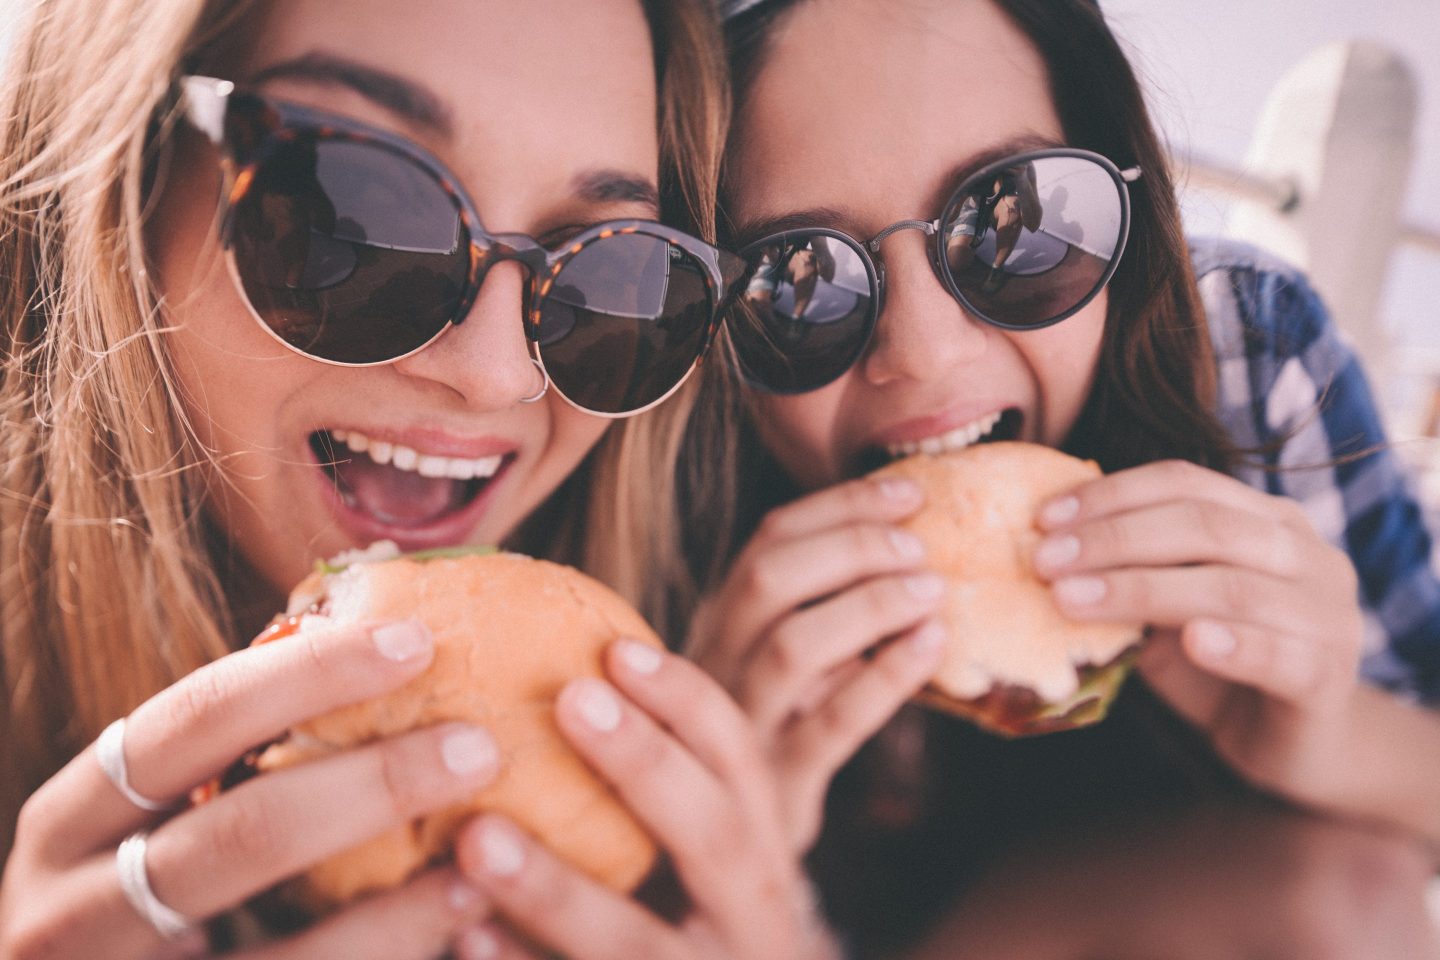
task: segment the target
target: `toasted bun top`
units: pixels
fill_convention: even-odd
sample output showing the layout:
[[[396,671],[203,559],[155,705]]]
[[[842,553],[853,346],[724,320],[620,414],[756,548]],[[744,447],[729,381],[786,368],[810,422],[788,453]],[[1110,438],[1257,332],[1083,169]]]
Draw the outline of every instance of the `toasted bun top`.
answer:
[[[516,554],[492,553],[420,560],[403,558],[353,563],[338,572],[313,574],[294,589],[288,611],[303,633],[311,624],[391,621],[414,618],[426,624],[435,638],[435,657],[426,671],[393,692],[301,723],[267,756],[270,769],[342,748],[446,721],[472,722],[490,731],[501,750],[500,776],[470,803],[427,817],[393,836],[381,837],[309,873],[309,899],[326,905],[396,883],[446,850],[455,831],[470,813],[483,809],[504,813],[585,872],[618,890],[637,884],[654,859],[655,845],[611,791],[569,747],[554,721],[554,702],[561,688],[577,677],[603,676],[602,652],[616,639],[627,636],[661,648],[661,641],[641,616],[615,592],[576,569]]]
[[[1044,501],[1101,475],[1097,465],[1041,445],[1017,442],[996,442],[972,446],[952,454],[913,456],[882,467],[873,476],[903,476],[915,481],[926,491],[926,506],[903,524],[926,543],[928,563],[949,581],[941,612],[951,632],[950,650],[932,686],[957,699],[976,699],[998,684],[1032,689],[1045,701],[1059,701],[1079,689],[1078,666],[1107,664],[1139,639],[1138,624],[1081,624],[1061,616],[1046,585],[1036,577],[1030,560],[1041,535],[1033,520]]]

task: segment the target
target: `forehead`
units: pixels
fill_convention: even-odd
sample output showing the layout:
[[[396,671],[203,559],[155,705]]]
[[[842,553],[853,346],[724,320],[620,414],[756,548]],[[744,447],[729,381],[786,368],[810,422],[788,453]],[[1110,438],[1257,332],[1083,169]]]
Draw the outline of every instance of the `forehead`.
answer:
[[[245,76],[273,64],[317,52],[345,57],[424,86],[443,103],[456,135],[441,153],[460,160],[472,175],[489,176],[520,159],[530,182],[544,180],[549,167],[615,168],[653,174],[657,154],[655,81],[648,23],[638,0],[419,0],[405,4],[386,0],[270,0],[251,21],[237,68]],[[373,107],[341,90],[297,87],[306,99],[322,99],[325,106],[373,117]]]
[[[1046,65],[1024,34],[990,0],[800,0],[773,30],[752,90],[739,115],[733,152],[736,213],[743,220],[817,206],[837,206],[880,219],[926,215],[956,165],[996,144],[1029,135],[1060,140],[1061,126],[1049,93]]]

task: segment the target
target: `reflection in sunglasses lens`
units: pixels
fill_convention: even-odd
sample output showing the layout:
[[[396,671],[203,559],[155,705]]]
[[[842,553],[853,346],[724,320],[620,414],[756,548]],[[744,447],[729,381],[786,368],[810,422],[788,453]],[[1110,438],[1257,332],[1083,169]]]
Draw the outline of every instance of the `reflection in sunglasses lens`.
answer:
[[[678,246],[655,236],[633,233],[600,238],[588,244],[565,263],[541,307],[539,339],[541,357],[554,385],[572,402],[595,412],[616,413],[642,408],[661,399],[683,380],[703,349],[712,306],[706,267]]]
[[[1120,187],[1107,169],[1086,158],[1062,156],[1040,158],[985,174],[964,185],[943,216],[941,227],[946,267],[953,285],[976,311],[988,319],[1012,327],[1040,326],[1072,311],[1097,291],[1122,240],[1123,211]]]
[[[794,393],[817,388],[841,375],[857,359],[869,337],[872,279],[861,254],[848,241],[825,235],[791,234],[776,242],[745,252],[752,269],[751,280],[731,320],[732,336],[746,375],[751,381],[777,393]]]
[[[230,228],[237,272],[249,302],[262,321],[282,340],[310,356],[345,363],[376,363],[400,357],[427,343],[454,317],[464,293],[469,264],[467,241],[456,203],[430,173],[400,153],[381,145],[301,136],[277,145],[257,165],[247,192],[235,206]]]

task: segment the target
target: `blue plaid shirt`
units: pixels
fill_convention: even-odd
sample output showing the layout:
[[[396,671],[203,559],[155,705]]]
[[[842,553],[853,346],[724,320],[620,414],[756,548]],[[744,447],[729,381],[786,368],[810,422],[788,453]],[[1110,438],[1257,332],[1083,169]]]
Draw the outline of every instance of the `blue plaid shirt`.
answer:
[[[1240,448],[1266,450],[1236,471],[1236,477],[1256,488],[1297,500],[1325,539],[1347,551],[1357,571],[1366,626],[1366,645],[1361,674],[1368,680],[1409,697],[1440,706],[1440,565],[1424,515],[1402,463],[1389,446],[1365,375],[1351,349],[1344,342],[1314,290],[1300,273],[1265,253],[1228,241],[1196,242],[1193,257],[1218,363],[1218,416]],[[1347,463],[1336,460],[1365,451],[1374,451]]]

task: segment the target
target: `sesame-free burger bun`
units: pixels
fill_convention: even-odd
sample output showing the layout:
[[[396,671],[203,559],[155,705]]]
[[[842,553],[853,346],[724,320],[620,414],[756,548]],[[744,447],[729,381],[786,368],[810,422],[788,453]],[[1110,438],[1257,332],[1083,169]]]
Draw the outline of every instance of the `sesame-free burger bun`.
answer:
[[[358,744],[449,721],[469,722],[488,729],[499,745],[502,765],[496,781],[465,803],[423,817],[315,866],[281,892],[311,912],[324,912],[360,895],[395,886],[448,854],[461,824],[480,809],[505,814],[570,862],[613,889],[627,892],[641,880],[656,858],[655,844],[609,789],[567,745],[554,721],[554,702],[561,688],[576,677],[603,676],[602,650],[624,635],[661,648],[662,643],[642,617],[613,591],[575,569],[517,554],[473,552],[422,559],[401,557],[356,562],[308,577],[292,593],[285,620],[277,622],[257,643],[321,623],[315,613],[334,623],[420,619],[435,636],[436,657],[424,673],[391,693],[306,721],[259,757],[261,771],[285,767]]]
[[[955,453],[911,456],[883,467],[872,476],[905,476],[925,490],[926,506],[902,524],[926,543],[928,564],[948,580],[940,614],[948,629],[949,647],[941,667],[920,698],[922,702],[965,716],[994,732],[1014,736],[1069,729],[1101,719],[1127,673],[1143,627],[1134,623],[1081,623],[1065,618],[1053,601],[1048,585],[1035,575],[1030,559],[1042,535],[1034,521],[1043,502],[1100,475],[1097,465],[1038,444],[1005,441],[973,445]]]

